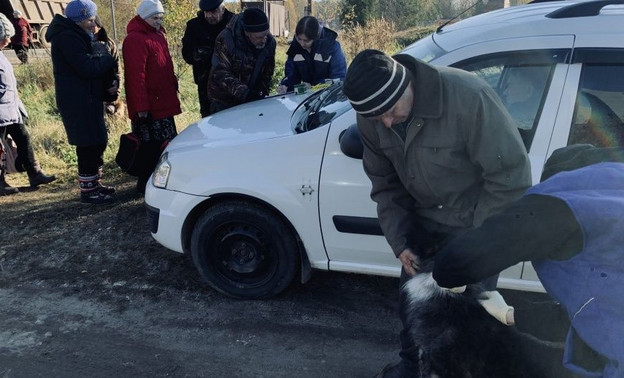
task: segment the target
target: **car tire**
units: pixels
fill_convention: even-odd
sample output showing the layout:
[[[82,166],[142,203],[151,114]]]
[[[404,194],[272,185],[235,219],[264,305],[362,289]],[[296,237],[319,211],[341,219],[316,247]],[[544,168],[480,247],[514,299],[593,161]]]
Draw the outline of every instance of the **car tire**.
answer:
[[[287,288],[294,279],[300,258],[298,244],[292,231],[281,219],[261,206],[246,201],[228,201],[211,206],[199,219],[194,227],[191,239],[191,252],[194,263],[200,274],[212,288],[228,296],[244,299],[257,299],[273,297]]]

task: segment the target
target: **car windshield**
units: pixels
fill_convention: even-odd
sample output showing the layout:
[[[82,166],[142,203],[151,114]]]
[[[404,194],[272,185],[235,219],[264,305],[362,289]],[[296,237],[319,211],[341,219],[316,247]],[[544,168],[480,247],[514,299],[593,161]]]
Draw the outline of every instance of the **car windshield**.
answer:
[[[342,91],[342,82],[337,82],[328,87],[313,94],[298,107],[293,114],[292,121],[295,133],[303,133],[317,128],[323,125],[328,124],[334,119],[349,110],[351,106],[346,97]]]

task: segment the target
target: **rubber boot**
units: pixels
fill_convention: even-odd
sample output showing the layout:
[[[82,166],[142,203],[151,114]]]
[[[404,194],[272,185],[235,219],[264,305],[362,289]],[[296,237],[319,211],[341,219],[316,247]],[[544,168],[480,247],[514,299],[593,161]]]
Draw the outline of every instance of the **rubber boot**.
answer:
[[[100,192],[106,195],[113,195],[116,191],[114,187],[112,186],[108,186],[103,184],[101,180],[103,175],[103,167],[99,167],[98,172],[98,177],[97,184],[100,190]]]
[[[98,174],[90,175],[79,174],[79,182],[81,194],[81,202],[85,203],[94,204],[104,204],[113,202],[114,198],[111,194],[103,193],[102,189],[98,185]]]
[[[8,184],[5,180],[5,173],[4,169],[0,168],[0,195],[4,196],[6,195],[15,194],[19,192],[18,188],[13,187]]]
[[[47,184],[53,182],[57,178],[53,175],[46,175],[41,169],[38,163],[35,162],[32,167],[32,168],[28,170],[27,175],[28,173],[29,182],[31,187],[37,187],[40,185]]]

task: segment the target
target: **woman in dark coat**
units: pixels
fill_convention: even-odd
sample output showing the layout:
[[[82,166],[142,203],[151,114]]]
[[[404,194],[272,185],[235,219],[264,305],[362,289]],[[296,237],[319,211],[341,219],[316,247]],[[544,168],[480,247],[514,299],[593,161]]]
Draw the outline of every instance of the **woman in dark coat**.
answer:
[[[287,59],[285,65],[285,78],[279,83],[278,92],[283,93],[293,90],[294,85],[301,83],[312,86],[322,83],[327,79],[335,79],[344,80],[346,73],[346,60],[337,38],[337,33],[321,25],[315,17],[305,15],[297,24],[295,31],[295,36],[287,52]]]
[[[107,114],[114,114],[116,110],[115,107],[115,101],[117,101],[119,96],[119,90],[113,93],[108,93],[108,88],[113,87],[120,88],[119,52],[115,43],[109,36],[99,17],[95,17],[95,23],[94,34],[92,42],[93,55],[110,55],[115,59],[115,64],[111,70],[106,74],[102,82],[104,94],[104,104]]]
[[[107,144],[107,129],[105,124],[103,104],[105,92],[114,93],[119,89],[114,86],[107,90],[103,89],[102,81],[114,66],[115,62],[110,54],[94,54],[91,43],[94,29],[97,6],[90,0],[73,0],[67,4],[65,11],[66,16],[56,15],[50,24],[45,36],[47,41],[51,43],[51,54],[55,81],[56,101],[67,135],[69,143],[76,146],[76,153],[78,161],[78,173],[82,202],[99,204],[113,201],[114,188],[102,185],[101,180],[101,171],[103,164],[103,154]]]

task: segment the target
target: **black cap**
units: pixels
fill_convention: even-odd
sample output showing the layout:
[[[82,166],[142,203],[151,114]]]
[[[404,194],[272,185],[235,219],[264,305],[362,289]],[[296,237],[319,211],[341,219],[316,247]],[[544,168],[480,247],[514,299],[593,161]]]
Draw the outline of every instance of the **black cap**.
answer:
[[[199,2],[199,6],[200,10],[205,11],[212,11],[219,7],[223,2],[223,0],[200,0]]]
[[[245,31],[250,32],[261,32],[269,29],[268,20],[266,15],[263,11],[258,8],[247,8],[243,13],[243,27]]]

